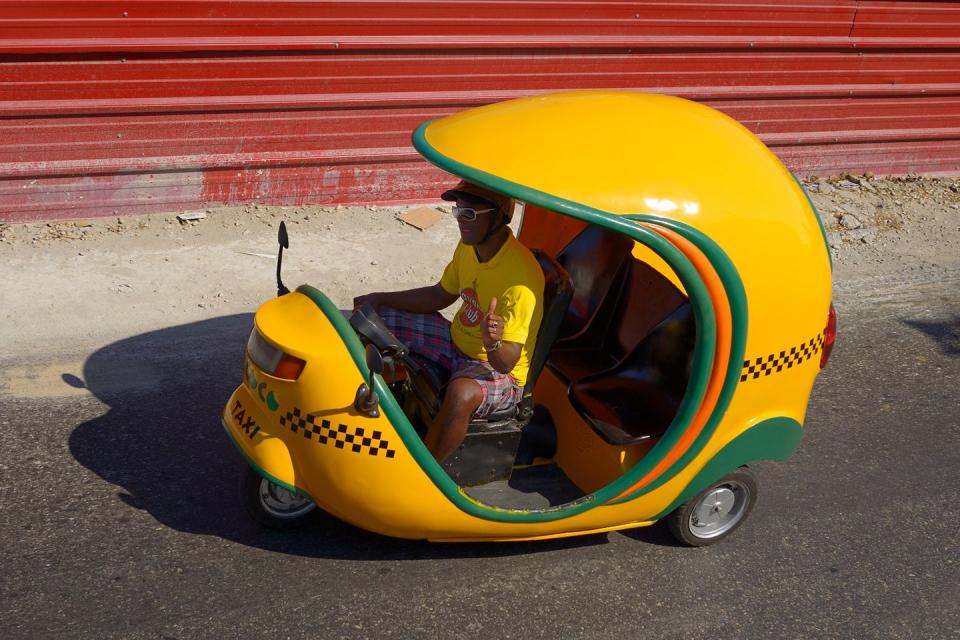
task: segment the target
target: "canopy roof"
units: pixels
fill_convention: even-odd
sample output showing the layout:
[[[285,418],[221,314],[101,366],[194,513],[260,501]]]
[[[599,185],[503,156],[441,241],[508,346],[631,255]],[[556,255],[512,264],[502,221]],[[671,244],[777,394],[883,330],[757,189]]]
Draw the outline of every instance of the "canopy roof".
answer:
[[[620,91],[576,91],[523,98],[476,108],[424,124],[414,134],[414,145],[427,159],[450,172],[524,200],[562,211],[571,203],[610,214],[648,214],[677,219],[701,229],[729,223],[728,216],[735,215],[741,224],[769,216],[800,215],[820,235],[805,197],[789,171],[752,133],[730,117],[703,105],[675,97]]]
[[[751,330],[747,352],[758,353],[782,348],[783,336],[812,336],[822,330],[830,299],[831,266],[823,226],[801,184],[766,146],[740,123],[710,107],[675,97],[620,91],[581,91],[529,97],[476,108],[423,124],[414,133],[414,145],[427,159],[448,172],[550,210],[628,234],[652,249],[653,238],[635,233],[636,224],[620,217],[632,213],[643,221],[689,229],[716,244],[734,268],[749,302]],[[676,272],[682,263],[656,250]]]

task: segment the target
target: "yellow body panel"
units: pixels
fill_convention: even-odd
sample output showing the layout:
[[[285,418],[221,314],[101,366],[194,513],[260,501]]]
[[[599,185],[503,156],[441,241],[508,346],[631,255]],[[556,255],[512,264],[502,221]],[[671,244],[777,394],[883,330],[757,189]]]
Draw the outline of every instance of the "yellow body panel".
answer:
[[[766,147],[734,120],[702,105],[675,98],[623,92],[575,92],[517,100],[474,109],[433,122],[424,130],[425,139],[437,153],[496,181],[610,214],[647,214],[681,222],[715,241],[732,262],[747,294],[746,360],[773,358],[822,334],[830,300],[830,265],[821,230],[800,185]],[[394,425],[385,415],[373,419],[354,411],[353,401],[362,377],[340,335],[314,301],[298,292],[267,302],[256,314],[256,324],[265,338],[308,364],[296,383],[272,378],[248,362],[245,381],[229,400],[222,417],[234,441],[259,470],[310,495],[322,508],[358,526],[390,536],[441,540],[493,540],[540,539],[647,525],[677,499],[694,477],[724,446],[753,425],[768,418],[789,417],[802,424],[811,388],[819,369],[819,355],[739,383],[719,427],[695,458],[666,482],[635,499],[619,504],[602,505],[565,518],[532,522],[504,522],[477,516],[459,508],[427,474],[441,470],[408,425]],[[569,405],[565,385],[545,371],[538,382],[537,401],[548,406],[558,422],[558,463],[587,493],[604,487],[635,465],[655,443],[616,448],[601,440]],[[683,288],[669,264],[639,243],[633,253]],[[263,398],[272,390],[280,405],[272,411]]]
[[[717,243],[732,261],[746,291],[749,315],[744,360],[773,357],[817,339],[824,330],[831,297],[831,266],[817,215],[796,180],[767,147],[737,121],[707,106],[680,98],[631,92],[577,91],[519,99],[469,110],[429,123],[424,138],[440,154],[501,181],[610,214],[644,214],[674,220],[701,232]],[[785,416],[802,423],[813,382],[819,371],[819,355],[796,366],[740,384],[715,439],[727,443],[751,424],[768,417]],[[671,269],[649,249],[638,247],[633,253],[679,285]]]
[[[600,506],[572,517],[548,522],[516,523],[490,521],[465,513],[443,495],[406,448],[387,417],[369,418],[354,411],[352,404],[357,386],[363,381],[341,340],[318,307],[303,294],[293,293],[267,302],[256,314],[256,327],[269,334],[277,346],[306,360],[308,364],[296,383],[269,377],[247,360],[244,384],[235,391],[226,406],[222,417],[233,439],[247,458],[263,472],[306,493],[323,509],[362,528],[393,536],[442,540],[490,539],[495,540],[548,538],[644,525],[676,497],[690,479],[686,473],[638,500],[619,505]],[[324,434],[323,419],[335,428],[344,425],[348,434],[355,435],[360,427],[367,436],[379,431],[379,455],[371,455],[366,447],[355,453],[348,443],[339,449],[332,438],[322,445],[314,432],[308,440],[303,435],[305,428],[292,429],[291,415],[297,408],[305,421],[310,414]],[[280,405],[272,412],[262,398],[272,390]],[[241,428],[250,418],[258,429],[253,435]],[[424,447],[422,442],[414,441],[413,446]],[[395,451],[392,457],[386,457],[386,451]]]
[[[591,493],[606,486],[624,474],[651,448],[653,442],[627,446],[611,445],[600,437],[570,403],[567,394],[567,384],[562,381],[551,370],[547,369],[540,374],[534,396],[548,409],[557,429],[557,451],[555,456],[557,463],[577,486],[587,493]]]
[[[474,169],[559,198],[613,214],[650,214],[676,220],[704,233],[720,245],[735,264],[748,295],[751,325],[746,354],[766,354],[791,346],[792,339],[813,337],[824,328],[830,296],[830,263],[817,219],[799,184],[767,147],[734,119],[698,103],[674,97],[628,92],[583,91],[532,97],[472,109],[431,123],[426,130],[426,140],[440,153]]]

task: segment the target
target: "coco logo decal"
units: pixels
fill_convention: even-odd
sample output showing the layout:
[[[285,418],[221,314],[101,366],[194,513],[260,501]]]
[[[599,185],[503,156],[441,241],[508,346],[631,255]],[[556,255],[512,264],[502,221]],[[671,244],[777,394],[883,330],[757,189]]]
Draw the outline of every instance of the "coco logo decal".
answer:
[[[241,431],[243,431],[251,439],[259,432],[260,428],[256,423],[252,417],[247,417],[245,409],[238,399],[231,411],[234,421]]]
[[[460,291],[460,296],[463,301],[459,318],[461,323],[465,326],[472,327],[479,324],[484,314],[483,310],[480,305],[476,291],[472,288],[466,288]]]
[[[266,382],[258,382],[255,371],[248,361],[246,364],[246,383],[251,390],[255,391],[258,397],[267,407],[271,411],[276,411],[279,407],[279,403],[273,391],[268,389]]]

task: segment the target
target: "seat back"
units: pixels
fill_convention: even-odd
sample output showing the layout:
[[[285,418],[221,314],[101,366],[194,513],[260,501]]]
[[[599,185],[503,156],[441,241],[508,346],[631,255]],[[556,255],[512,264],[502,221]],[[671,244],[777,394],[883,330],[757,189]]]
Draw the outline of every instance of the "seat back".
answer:
[[[524,398],[531,395],[537,379],[544,366],[550,350],[558,335],[574,291],[573,283],[568,273],[557,261],[539,250],[533,249],[533,253],[544,274],[543,311],[540,327],[530,362],[524,393]]]
[[[602,348],[618,362],[625,357],[665,319],[675,312],[680,306],[686,303],[686,297],[665,277],[646,263],[636,260],[630,260],[621,289],[608,325],[601,340]]]
[[[572,403],[602,437],[612,444],[627,445],[662,435],[672,422],[686,389],[689,374],[688,367],[696,340],[696,324],[690,303],[684,303],[635,346],[631,353],[613,368],[581,379],[570,386],[570,398]]]
[[[611,289],[614,281],[631,253],[633,241],[628,237],[592,224],[579,234],[557,255],[556,262],[568,273],[573,285],[573,292],[559,331],[559,337],[563,339],[572,338],[582,334],[590,325]]]

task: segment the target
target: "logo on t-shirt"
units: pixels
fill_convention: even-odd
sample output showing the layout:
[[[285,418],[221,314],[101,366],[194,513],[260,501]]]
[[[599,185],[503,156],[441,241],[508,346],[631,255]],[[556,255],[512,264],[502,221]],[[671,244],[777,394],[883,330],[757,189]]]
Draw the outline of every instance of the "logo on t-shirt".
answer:
[[[480,322],[484,314],[479,302],[477,295],[474,289],[470,288],[466,288],[460,291],[460,296],[463,301],[460,313],[459,319],[462,325],[470,327],[477,326]]]

